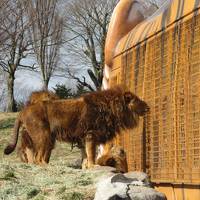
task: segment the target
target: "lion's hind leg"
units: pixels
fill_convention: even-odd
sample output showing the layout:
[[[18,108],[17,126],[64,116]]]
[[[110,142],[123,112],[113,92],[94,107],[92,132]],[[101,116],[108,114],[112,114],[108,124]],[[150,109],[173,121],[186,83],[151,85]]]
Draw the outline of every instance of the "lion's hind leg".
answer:
[[[40,135],[40,138],[36,138],[34,142],[35,144],[35,163],[41,165],[46,165],[49,161],[52,149],[54,148],[55,140],[54,134],[51,134],[49,129],[47,128],[45,129],[41,129],[40,131],[42,132],[38,135]]]
[[[22,161],[28,163],[34,163],[34,149],[32,140],[29,135],[25,128],[23,126],[21,140],[21,145],[18,150],[18,153]]]

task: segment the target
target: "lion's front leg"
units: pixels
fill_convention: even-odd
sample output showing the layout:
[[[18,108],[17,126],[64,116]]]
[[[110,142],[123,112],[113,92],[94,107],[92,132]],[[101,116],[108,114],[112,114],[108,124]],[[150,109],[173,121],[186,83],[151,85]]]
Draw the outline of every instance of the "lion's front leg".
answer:
[[[85,147],[87,158],[87,168],[91,168],[94,167],[95,163],[96,151],[96,144],[94,138],[92,134],[87,134],[85,140]]]

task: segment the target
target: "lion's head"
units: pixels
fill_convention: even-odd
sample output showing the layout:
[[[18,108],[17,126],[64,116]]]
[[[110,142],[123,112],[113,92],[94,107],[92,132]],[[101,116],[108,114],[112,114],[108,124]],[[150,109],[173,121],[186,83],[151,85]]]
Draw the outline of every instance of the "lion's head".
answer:
[[[119,133],[121,129],[132,128],[136,127],[138,123],[139,117],[144,115],[149,109],[148,105],[138,97],[128,90],[128,92],[121,87],[117,86],[112,88],[108,90],[96,92],[88,94],[83,97],[85,102],[86,102],[87,108],[82,114],[81,117],[83,116],[83,122],[81,123],[84,127],[80,127],[79,131],[86,129],[87,131],[90,130],[98,132],[96,136],[100,143],[104,143],[114,137],[116,133]]]
[[[138,97],[132,93],[130,92],[125,92],[124,95],[125,102],[129,109],[133,112],[139,115],[140,116],[144,116],[146,112],[150,111],[149,110],[149,108],[147,104]]]
[[[128,171],[127,161],[126,154],[122,147],[117,146],[113,146],[110,151],[103,155],[99,158],[97,159],[96,164],[100,165],[101,166],[108,166],[116,168],[117,172],[121,172],[124,173]]]

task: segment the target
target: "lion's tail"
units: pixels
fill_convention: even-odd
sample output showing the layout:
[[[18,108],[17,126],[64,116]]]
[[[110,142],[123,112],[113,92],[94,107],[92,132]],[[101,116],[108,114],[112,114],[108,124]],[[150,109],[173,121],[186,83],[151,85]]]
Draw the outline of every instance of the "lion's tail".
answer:
[[[4,154],[8,155],[14,151],[17,144],[18,139],[19,131],[21,124],[21,122],[20,117],[18,117],[15,122],[14,129],[14,134],[12,140],[13,141],[9,144],[7,146],[4,150]]]

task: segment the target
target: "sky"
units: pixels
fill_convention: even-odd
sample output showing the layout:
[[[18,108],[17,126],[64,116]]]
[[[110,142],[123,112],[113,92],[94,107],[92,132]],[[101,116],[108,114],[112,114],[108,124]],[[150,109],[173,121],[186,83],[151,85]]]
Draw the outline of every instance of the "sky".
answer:
[[[42,79],[40,73],[33,72],[26,70],[20,70],[16,72],[14,88],[14,94],[17,101],[23,102],[27,100],[31,93],[31,92],[41,90],[43,85],[42,83]],[[66,79],[68,78],[58,77],[52,77],[49,83],[49,90],[55,91],[53,89],[56,85],[57,84],[65,84],[67,88],[75,88],[75,86],[76,84],[74,80]],[[6,105],[6,93],[5,91],[3,101],[0,102],[0,111],[4,110],[4,109]],[[0,83],[0,96],[1,94],[3,89],[6,88],[6,79],[5,77],[3,83]]]
[[[41,90],[43,85],[41,75],[38,73],[33,72],[29,71],[21,70],[16,73],[15,86],[15,95],[17,99],[18,100],[22,100],[28,96],[26,95],[30,96],[29,95],[32,91]],[[70,87],[71,87],[71,81],[64,78],[53,77],[50,81],[49,85],[49,89],[52,90],[55,86],[57,84],[64,84]],[[21,95],[22,94],[24,95]]]
[[[28,97],[30,96],[31,92],[41,90],[43,86],[42,78],[40,73],[38,72],[33,72],[29,70],[18,70],[15,75],[14,92],[15,99],[19,102],[23,102],[27,101]],[[77,85],[76,81],[68,78],[64,77],[53,76],[50,80],[49,85],[49,90],[55,91],[53,89],[56,85],[57,84],[63,84],[68,88],[70,88],[75,91]],[[90,79],[87,74],[87,66],[83,66],[78,68],[76,75],[80,77],[84,76],[86,77],[86,81],[92,85],[92,83]],[[32,66],[35,62],[34,58],[29,58],[23,60],[22,64]],[[4,110],[6,106],[6,93],[4,93],[4,102],[0,101],[0,111]],[[1,98],[2,90],[7,87],[6,86],[6,80],[5,78],[3,84],[0,83],[0,96]],[[65,55],[64,57],[65,58],[61,59],[63,63],[68,63],[70,58],[67,59]],[[64,56],[65,54],[65,50],[63,49],[62,48],[63,54]],[[61,63],[57,65],[62,65]]]
[[[33,72],[25,70],[20,70],[16,72],[15,87],[15,97],[17,100],[18,101],[25,101],[32,91],[34,91],[42,89],[42,82],[41,75],[38,73]],[[52,90],[55,86],[57,84],[64,84],[69,88],[75,88],[76,83],[75,82],[75,81],[60,77],[53,77],[50,81],[49,85],[49,89]],[[79,77],[83,75],[87,77],[85,68],[78,73]],[[158,0],[159,6],[163,3],[170,0]],[[0,93],[1,95],[1,90],[5,87],[6,83],[5,81],[4,84],[0,85]],[[23,64],[31,64],[32,60],[25,60],[27,61]],[[4,106],[0,101],[0,111],[2,106],[3,108]],[[91,81],[88,77],[88,80],[87,81],[91,83]]]

